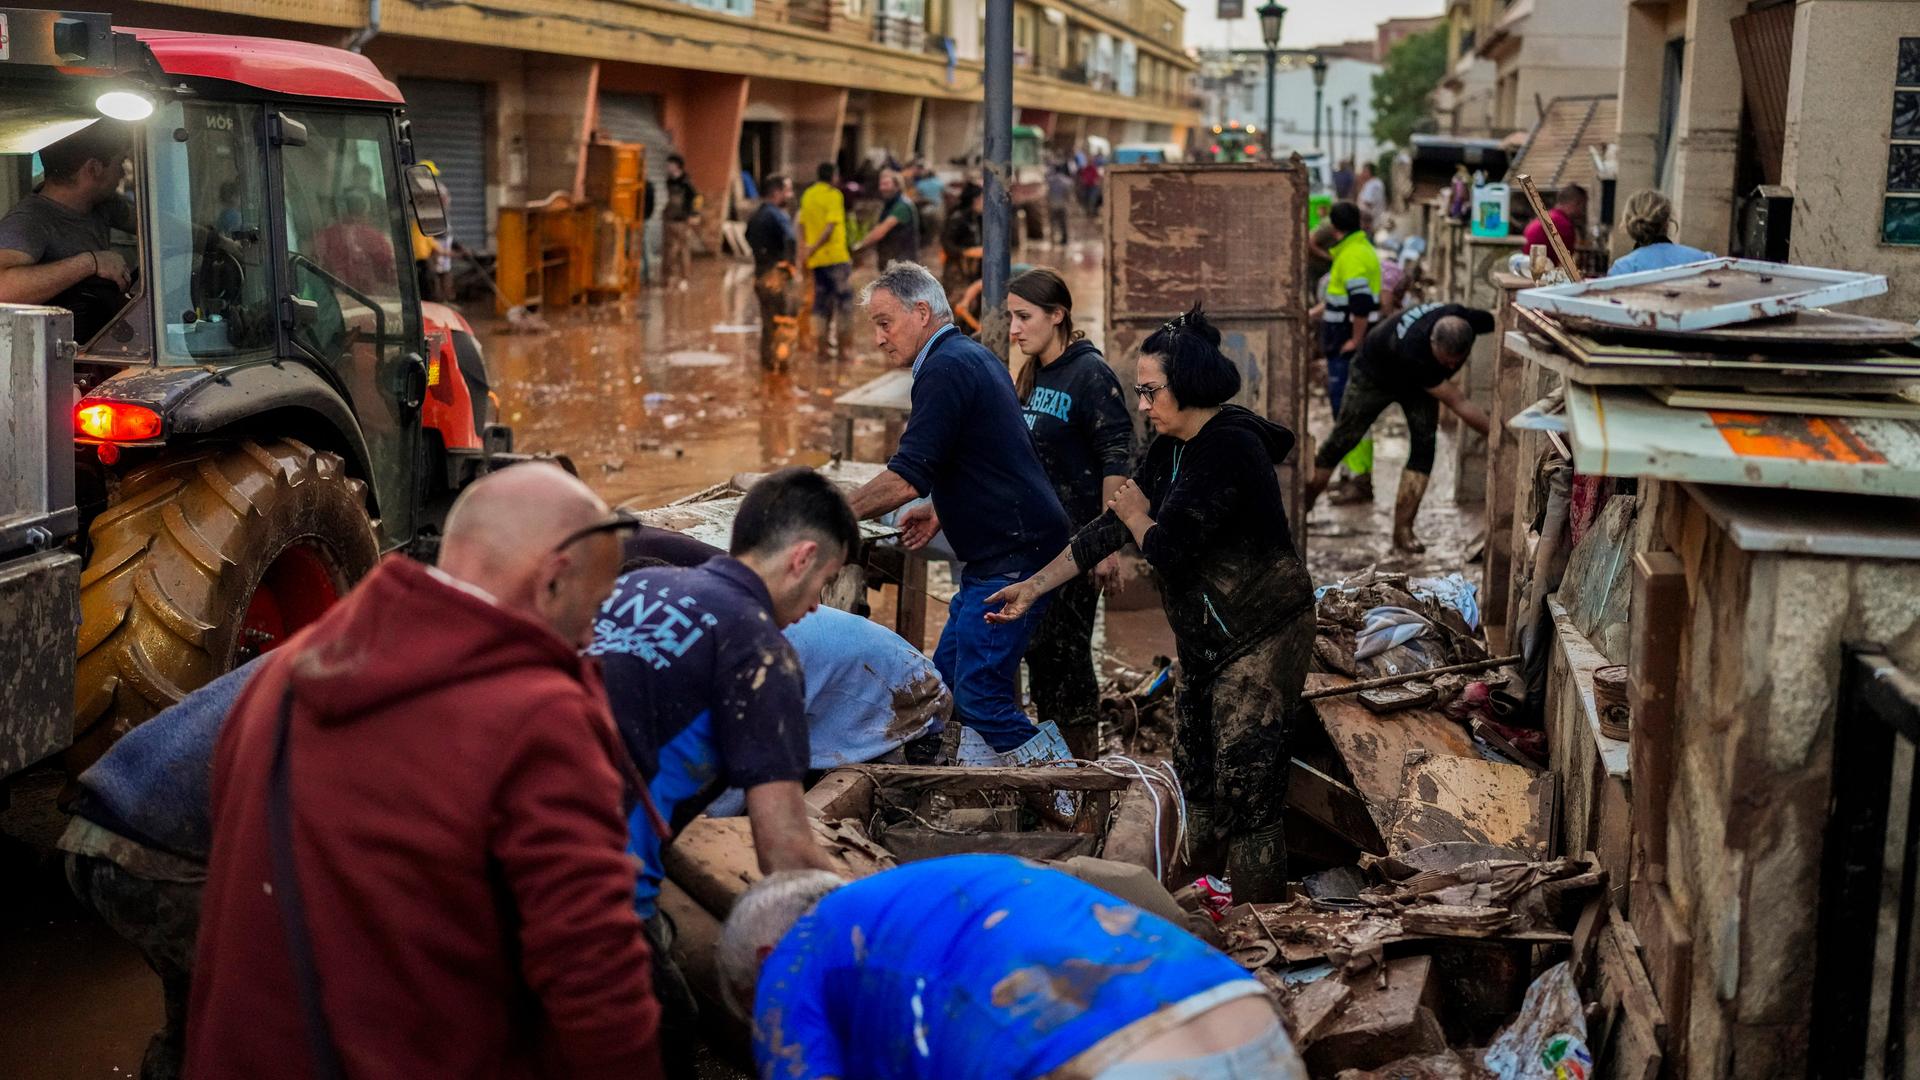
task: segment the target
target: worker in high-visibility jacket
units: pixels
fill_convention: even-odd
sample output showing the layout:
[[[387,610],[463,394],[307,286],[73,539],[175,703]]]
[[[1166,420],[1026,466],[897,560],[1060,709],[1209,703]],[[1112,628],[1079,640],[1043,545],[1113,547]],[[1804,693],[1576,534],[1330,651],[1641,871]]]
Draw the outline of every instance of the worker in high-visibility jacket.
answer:
[[[1361,213],[1354,203],[1342,200],[1329,207],[1328,222],[1340,238],[1329,248],[1332,262],[1321,307],[1321,344],[1327,364],[1327,384],[1330,408],[1338,418],[1353,360],[1373,323],[1378,319],[1382,300],[1382,272],[1378,255],[1363,227]],[[1373,442],[1367,437],[1343,461],[1353,479],[1328,497],[1334,503],[1369,503],[1373,500],[1372,477]]]

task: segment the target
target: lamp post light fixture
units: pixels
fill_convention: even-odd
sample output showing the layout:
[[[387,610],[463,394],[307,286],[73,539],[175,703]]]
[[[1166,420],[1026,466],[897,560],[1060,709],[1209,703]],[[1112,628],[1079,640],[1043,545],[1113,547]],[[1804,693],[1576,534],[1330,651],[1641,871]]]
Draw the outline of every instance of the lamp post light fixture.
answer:
[[[1321,126],[1322,96],[1329,64],[1324,56],[1316,53],[1312,58],[1310,63],[1315,93],[1313,113],[1314,118],[1313,145],[1315,149],[1319,149],[1321,144]]]
[[[1257,10],[1265,48],[1266,70],[1266,121],[1267,159],[1272,161],[1275,126],[1275,83],[1279,41],[1281,36],[1282,24],[1286,9],[1274,0],[1269,0]]]

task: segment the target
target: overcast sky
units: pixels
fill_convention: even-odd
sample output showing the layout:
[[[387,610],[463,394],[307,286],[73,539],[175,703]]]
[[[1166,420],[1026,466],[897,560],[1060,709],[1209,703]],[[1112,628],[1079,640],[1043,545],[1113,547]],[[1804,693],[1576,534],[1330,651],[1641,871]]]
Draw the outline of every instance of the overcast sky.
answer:
[[[1288,10],[1282,25],[1281,47],[1294,48],[1374,38],[1376,24],[1390,17],[1439,15],[1444,11],[1445,0],[1279,0]],[[1187,7],[1186,43],[1198,47],[1260,48],[1262,44],[1259,23],[1254,11],[1265,0],[1241,0],[1246,14],[1230,24],[1215,17],[1219,0],[1183,0]]]

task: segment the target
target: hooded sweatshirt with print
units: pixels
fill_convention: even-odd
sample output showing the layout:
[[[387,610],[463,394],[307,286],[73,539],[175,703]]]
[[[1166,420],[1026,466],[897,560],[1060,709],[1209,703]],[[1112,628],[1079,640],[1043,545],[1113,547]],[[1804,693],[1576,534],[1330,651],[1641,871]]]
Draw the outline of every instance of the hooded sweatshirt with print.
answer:
[[[290,705],[287,746],[293,853],[324,1013],[346,1073],[356,1077],[648,1077],[660,1075],[649,955],[632,902],[637,868],[628,857],[623,801],[633,792],[634,773],[617,739],[594,668],[548,628],[404,557],[392,556],[321,619],[270,655],[237,702],[215,749],[212,791],[214,835],[191,998],[188,1071],[203,1080],[313,1074],[312,1054],[272,866],[268,805],[283,701]]]

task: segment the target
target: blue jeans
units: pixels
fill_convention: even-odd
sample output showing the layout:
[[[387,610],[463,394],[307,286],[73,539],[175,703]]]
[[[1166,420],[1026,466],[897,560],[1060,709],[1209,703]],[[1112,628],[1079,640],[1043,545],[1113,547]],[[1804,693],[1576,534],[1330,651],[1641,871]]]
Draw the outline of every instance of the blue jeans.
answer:
[[[1025,615],[1011,623],[986,622],[986,597],[1023,578],[1016,574],[976,578],[963,574],[933,659],[954,697],[954,720],[975,730],[995,751],[1010,751],[1029,741],[1038,732],[1019,704],[1019,668],[1033,631],[1045,613],[1051,597],[1042,597]]]

